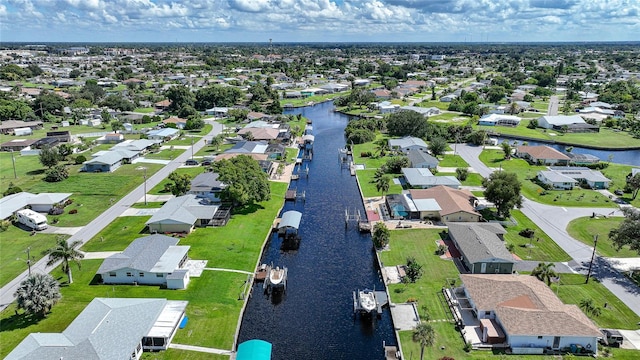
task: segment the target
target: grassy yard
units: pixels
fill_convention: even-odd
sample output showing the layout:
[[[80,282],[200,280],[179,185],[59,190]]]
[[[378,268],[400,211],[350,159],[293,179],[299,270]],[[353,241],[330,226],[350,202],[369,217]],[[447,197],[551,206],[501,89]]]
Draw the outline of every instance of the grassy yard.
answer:
[[[459,155],[447,154],[445,154],[440,160],[438,166],[443,167],[469,167],[468,163]]]
[[[533,260],[547,262],[553,262],[568,261],[572,258],[561,248],[545,233],[519,210],[512,210],[511,214],[518,224],[514,226],[507,227],[508,232],[505,236],[505,242],[515,244],[514,253],[524,260]],[[520,235],[519,232],[525,228],[529,228],[535,230],[533,241]]]
[[[535,177],[538,171],[543,170],[547,167],[530,165],[525,160],[513,158],[509,160],[504,160],[504,153],[500,150],[493,149],[483,150],[480,156],[480,160],[489,167],[498,168],[502,168],[502,170],[516,173],[522,184],[521,193],[526,197],[541,203],[557,206],[574,207],[616,207],[615,203],[606,197],[596,191],[589,189],[574,188],[573,190],[545,190],[530,179]]]
[[[627,329],[637,329],[637,324],[640,320],[640,317],[634,313],[620,300],[601,284],[594,279],[585,284],[585,276],[578,274],[562,274],[559,287],[553,282],[551,287],[553,291],[558,293],[558,295],[563,302],[569,304],[579,304],[582,299],[592,299],[595,305],[603,309],[600,316],[590,318],[600,327],[606,328]],[[604,303],[608,305],[604,309]]]
[[[92,285],[95,273],[101,264],[101,260],[83,260],[81,271],[74,267],[74,285],[62,287],[63,298],[46,318],[41,320],[14,315],[15,304],[0,313],[0,358],[5,356],[30,332],[58,332],[63,330],[86,306],[95,297],[153,297],[189,301],[187,312],[189,323],[185,329],[178,332],[173,342],[184,344],[225,349],[231,349],[242,302],[237,300],[247,275],[228,272],[205,271],[200,278],[193,278],[186,291],[165,290],[152,286],[114,286]],[[225,227],[198,229],[180,241],[180,245],[191,245],[190,258],[208,260],[208,266],[252,271],[259,256],[260,249],[275,217],[281,207],[287,183],[271,183],[272,199],[247,209],[241,214],[235,214]],[[84,249],[111,249],[120,250],[139,235],[140,225],[146,218],[118,218],[104,233],[117,238],[100,241],[100,233],[87,244]],[[164,353],[145,354],[145,359],[167,359],[171,358],[204,359],[200,353],[171,350]],[[52,275],[64,283],[66,278],[58,268]],[[217,359],[207,354],[206,359]]]
[[[151,153],[147,153],[144,157],[148,159],[171,160],[177,157],[182,154],[188,150],[182,149],[177,149],[172,146],[170,148],[161,150],[157,152]]]
[[[464,181],[461,182],[463,186],[482,186],[482,180],[483,180],[482,176],[476,173],[469,173],[467,177]],[[438,171],[437,176],[452,176],[456,177],[456,173],[447,173],[439,172]]]
[[[590,246],[594,245],[593,237],[596,233],[598,236],[597,251],[601,256],[610,257],[637,257],[638,253],[629,249],[628,244],[618,251],[609,238],[608,234],[610,230],[618,227],[623,220],[623,217],[599,218],[581,217],[570,222],[567,228],[567,232],[574,238]]]
[[[417,301],[419,310],[423,305],[427,307],[432,319],[446,319],[448,310],[443,307],[439,301],[437,295],[445,284],[448,278],[453,278],[457,279],[459,274],[455,264],[451,261],[440,259],[435,253],[437,246],[436,242],[441,239],[441,230],[424,229],[403,230],[391,231],[390,250],[381,252],[380,257],[384,266],[405,265],[408,257],[414,257],[418,263],[422,265],[423,275],[415,284],[392,284],[388,286],[392,302],[397,303],[404,303],[411,299]]]
[[[358,178],[362,192],[364,197],[375,197],[383,195],[378,191],[375,184],[373,180],[376,170],[368,169],[355,171]],[[392,181],[386,194],[399,194],[403,191],[401,185],[394,184]],[[401,176],[398,174],[391,174],[392,177],[396,177]]]
[[[26,250],[30,247],[30,257],[34,262],[42,258],[42,252],[54,246],[58,235],[52,234],[46,234],[39,232],[32,236],[30,232],[22,229],[16,226],[10,226],[7,230],[1,233],[0,248],[0,286],[3,286],[27,269],[27,255]]]
[[[149,220],[151,216],[125,216],[123,217],[118,217],[83,246],[82,250],[87,252],[108,251],[123,251],[134,239],[150,235],[146,230],[145,222]]]
[[[311,102],[317,103],[322,102],[333,99],[337,97],[344,96],[349,94],[349,92],[341,92],[341,93],[321,95],[317,95],[303,98],[299,99],[281,99],[280,102],[281,106],[284,107],[288,106],[299,107],[307,106]]]
[[[178,174],[189,174],[192,179],[199,174],[205,171],[205,167],[201,166],[192,166],[188,167],[181,167],[175,170]],[[156,195],[163,195],[170,194],[164,191],[165,184],[173,182],[167,177],[151,189],[148,189],[148,193]]]

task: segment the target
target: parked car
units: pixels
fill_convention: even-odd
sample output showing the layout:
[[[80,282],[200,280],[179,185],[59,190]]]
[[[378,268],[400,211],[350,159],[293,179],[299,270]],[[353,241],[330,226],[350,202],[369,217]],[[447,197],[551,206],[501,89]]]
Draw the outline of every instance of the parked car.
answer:
[[[210,166],[212,165],[212,161],[210,160],[205,160],[200,164],[203,166]]]
[[[186,159],[185,165],[197,165],[200,163],[196,160],[192,159],[188,159],[187,161]]]
[[[622,196],[624,194],[623,190],[619,189],[615,190],[614,194],[618,196]]]
[[[612,329],[600,329],[603,335],[604,336],[600,339],[599,339],[602,344],[614,347],[620,347],[622,344],[624,339],[622,335],[618,330]]]

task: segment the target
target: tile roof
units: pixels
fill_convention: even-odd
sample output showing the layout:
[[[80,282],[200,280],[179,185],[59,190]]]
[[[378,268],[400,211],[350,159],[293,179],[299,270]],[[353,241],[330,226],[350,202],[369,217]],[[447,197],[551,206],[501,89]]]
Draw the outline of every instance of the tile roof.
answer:
[[[476,212],[472,204],[472,200],[476,197],[467,190],[461,190],[453,189],[449,187],[440,185],[429,189],[413,189],[409,190],[412,199],[427,199],[432,198],[436,200],[441,208],[440,215],[446,215],[461,212],[466,212],[480,216],[480,213]]]
[[[595,337],[602,336],[599,330],[594,324],[577,306],[564,304],[545,283],[532,276],[524,275],[509,275],[463,274],[461,278],[468,294],[473,301],[478,311],[485,311],[494,310],[504,329],[510,335],[561,336],[574,336]]]

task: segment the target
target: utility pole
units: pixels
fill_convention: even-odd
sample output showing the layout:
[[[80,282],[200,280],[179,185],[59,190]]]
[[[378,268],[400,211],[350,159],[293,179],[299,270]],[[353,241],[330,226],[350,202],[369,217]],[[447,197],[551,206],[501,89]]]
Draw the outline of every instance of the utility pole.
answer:
[[[28,267],[28,275],[31,276],[31,263],[32,265],[30,254],[30,247],[26,247],[28,248],[24,251],[27,253],[26,263]],[[16,260],[22,261],[24,259],[18,258]]]
[[[144,170],[144,202],[146,206],[147,204],[147,167],[141,166],[135,169],[138,170]]]
[[[194,148],[193,150],[194,144],[194,140],[192,136],[191,139],[191,158],[193,161],[194,152]]]
[[[14,155],[13,150],[11,150],[11,155],[13,167],[14,177],[14,179],[17,179],[16,165]]]
[[[591,260],[589,266],[588,273],[586,279],[585,284],[588,284],[592,269],[593,262],[595,257],[598,235],[596,235],[598,234],[594,235],[594,245]]]

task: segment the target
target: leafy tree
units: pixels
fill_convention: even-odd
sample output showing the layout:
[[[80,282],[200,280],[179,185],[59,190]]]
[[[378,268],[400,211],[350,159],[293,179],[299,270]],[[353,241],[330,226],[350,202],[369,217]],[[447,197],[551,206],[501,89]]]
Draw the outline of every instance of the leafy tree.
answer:
[[[16,298],[17,307],[29,314],[33,314],[45,317],[61,297],[58,283],[50,274],[33,273],[22,282],[14,295]]]
[[[98,82],[94,79],[88,79],[83,87],[80,92],[80,97],[88,100],[94,103],[98,102],[105,96],[105,92],[103,88],[96,83]]]
[[[243,95],[242,91],[235,87],[210,86],[212,87],[200,88],[195,95],[195,108],[201,111],[215,107],[228,107],[232,106],[242,99]]]
[[[626,180],[627,187],[632,190],[632,200],[635,200],[640,190],[640,173],[637,173],[633,176],[628,176]]]
[[[72,69],[69,74],[69,78],[74,79],[79,77],[83,74],[82,73],[79,69]]]
[[[63,180],[68,178],[69,175],[68,170],[64,165],[56,165],[46,170],[44,180],[47,182],[58,182],[63,181]]]
[[[492,103],[497,103],[505,98],[506,93],[506,89],[504,87],[500,86],[491,86],[488,91],[487,94],[487,100]]]
[[[372,141],[374,140],[376,135],[373,131],[366,129],[356,129],[351,131],[347,137],[347,143],[354,144],[361,144]]]
[[[554,269],[554,263],[548,263],[540,262],[534,269],[531,273],[531,276],[535,276],[538,280],[546,282],[548,286],[550,286],[552,279],[557,277],[557,274]]]
[[[78,165],[82,164],[86,161],[87,161],[86,157],[84,155],[80,154],[81,155],[76,156],[75,160],[74,160],[76,165]]]
[[[102,106],[121,111],[133,111],[135,108],[135,104],[128,100],[127,100],[120,95],[113,94],[106,97],[100,104]]]
[[[61,260],[62,271],[66,273],[68,277],[68,283],[73,284],[72,274],[70,264],[72,262],[76,263],[79,269],[81,268],[81,264],[80,259],[84,258],[84,254],[75,249],[83,243],[79,239],[70,243],[63,237],[58,237],[56,246],[44,251],[42,254],[50,256],[47,262],[47,266],[51,266]]]
[[[176,172],[172,172],[167,178],[174,183],[169,183],[165,185],[165,189],[169,190],[172,194],[176,196],[180,196],[185,194],[189,191],[191,184],[191,174],[180,174]]]
[[[171,102],[168,110],[176,112],[186,106],[191,106],[192,108],[195,104],[195,95],[191,92],[189,88],[183,85],[179,85],[177,86],[173,86],[166,90],[164,94]]]
[[[387,130],[391,136],[412,136],[422,138],[424,137],[427,131],[427,121],[421,114],[414,111],[400,111],[389,115],[387,123]]]
[[[44,91],[39,95],[35,98],[32,104],[32,108],[38,117],[45,117],[45,114],[49,114],[53,115],[60,114],[64,108],[67,104],[65,99],[55,93]]]
[[[409,160],[406,156],[402,155],[398,156],[396,156],[392,157],[385,162],[384,168],[387,173],[393,173],[395,174],[400,173],[402,168],[406,168],[409,167]]]
[[[482,145],[486,136],[487,132],[484,130],[477,130],[479,131],[474,131],[468,135],[468,141],[474,145]]]
[[[218,151],[224,140],[224,139],[221,133],[219,135],[212,137],[212,138],[209,142],[210,145],[215,148],[216,151]]]
[[[381,249],[388,245],[390,240],[390,231],[384,223],[385,222],[377,222],[374,226],[374,230],[372,235],[372,239],[374,243],[374,245],[377,249]]]
[[[537,119],[533,119],[527,124],[527,128],[532,129],[536,129],[538,127],[538,123]]]
[[[61,160],[66,160],[67,157],[72,154],[74,149],[73,145],[72,145],[68,143],[62,143],[57,146],[53,149],[57,149],[60,161]]]
[[[465,181],[467,179],[468,175],[468,169],[466,168],[456,168],[456,178],[461,181]]]
[[[617,248],[618,250],[627,244],[631,250],[636,250],[640,255],[640,210],[633,208],[623,208],[622,210],[625,218],[619,226],[618,228],[612,229],[609,233],[609,238]]]
[[[191,118],[199,116],[198,112],[193,106],[189,105],[185,105],[177,111],[177,113],[178,117],[183,118]]]
[[[409,257],[408,259],[407,257],[406,275],[410,282],[415,283],[422,275],[422,265],[417,262],[414,257]]]
[[[431,347],[435,342],[435,332],[432,326],[428,323],[420,322],[413,331],[412,336],[412,341],[418,343],[421,349],[420,360],[422,360],[424,356],[424,350],[427,346]]]
[[[120,130],[124,130],[124,126],[121,121],[117,120],[113,120],[110,122],[110,126],[113,132],[116,132]]]
[[[40,163],[44,166],[48,168],[52,168],[53,166],[57,165],[60,160],[60,156],[59,153],[55,147],[50,147],[45,145],[40,149],[39,158]]]
[[[20,100],[0,99],[0,119],[12,119],[25,120],[35,118],[35,114],[33,110],[27,102]]]
[[[198,118],[191,118],[193,119],[188,119],[185,125],[185,130],[197,130],[202,129],[205,125],[204,121],[202,119]]]
[[[223,199],[231,201],[236,205],[246,205],[268,200],[270,199],[270,186],[268,180],[268,175],[263,171],[256,160],[248,156],[242,155],[229,159],[225,159],[215,162],[212,169],[219,174],[219,180],[227,185],[222,194]]]
[[[440,137],[436,137],[432,138],[428,146],[429,150],[433,156],[438,156],[443,155],[445,151],[447,146],[447,143],[445,139]]]
[[[496,206],[498,217],[506,217],[510,216],[510,210],[515,206],[520,207],[522,203],[522,197],[520,194],[521,185],[516,174],[514,173],[502,171],[496,171],[491,174],[490,177],[483,179],[483,185],[486,188],[484,194],[486,199],[491,202]]]
[[[3,194],[3,196],[6,196],[17,193],[22,192],[22,189],[18,186],[17,186],[12,182],[10,182],[8,186],[8,188]]]

